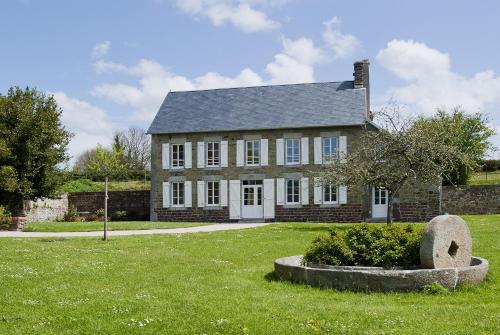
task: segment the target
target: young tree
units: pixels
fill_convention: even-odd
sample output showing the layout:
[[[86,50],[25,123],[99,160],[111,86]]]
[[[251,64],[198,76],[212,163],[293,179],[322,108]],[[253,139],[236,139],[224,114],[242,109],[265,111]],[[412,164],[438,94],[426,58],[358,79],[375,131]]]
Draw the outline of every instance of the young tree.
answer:
[[[93,179],[104,180],[106,177],[114,179],[123,179],[123,177],[127,175],[127,168],[123,161],[123,149],[115,146],[114,145],[111,151],[104,148],[99,145],[96,150],[95,158],[90,162],[87,168],[87,172]]]
[[[443,110],[438,110],[435,116],[428,118],[420,117],[415,123],[415,127],[425,126],[428,127],[435,127],[437,132],[443,134],[439,139],[443,144],[451,146],[464,153],[470,158],[472,165],[468,166],[461,164],[455,166],[451,166],[449,171],[447,171],[444,181],[445,184],[461,185],[466,184],[472,173],[479,168],[480,163],[485,157],[489,150],[495,150],[489,140],[494,135],[494,131],[488,124],[488,120],[482,113],[467,114],[461,107],[456,107],[449,113]]]
[[[9,89],[6,96],[0,94],[0,140],[0,180],[0,204],[9,206],[11,211],[15,213],[23,210],[22,206],[23,200],[54,196],[61,181],[58,166],[67,161],[68,157],[66,151],[71,135],[64,127],[61,122],[61,115],[62,111],[53,97],[31,88],[21,89],[17,87]]]
[[[398,195],[401,188],[412,183],[433,184],[440,183],[442,177],[456,164],[463,164],[469,167],[471,163],[467,156],[457,150],[454,146],[443,143],[440,138],[444,135],[441,130],[429,125],[414,127],[411,122],[402,120],[399,116],[399,109],[389,112],[385,111],[379,112],[377,116],[380,122],[384,127],[379,129],[368,129],[364,130],[358,140],[353,143],[347,155],[328,165],[321,171],[316,173],[321,183],[330,183],[335,185],[381,187],[385,188],[388,193],[387,223],[392,223],[392,210],[394,197]]]

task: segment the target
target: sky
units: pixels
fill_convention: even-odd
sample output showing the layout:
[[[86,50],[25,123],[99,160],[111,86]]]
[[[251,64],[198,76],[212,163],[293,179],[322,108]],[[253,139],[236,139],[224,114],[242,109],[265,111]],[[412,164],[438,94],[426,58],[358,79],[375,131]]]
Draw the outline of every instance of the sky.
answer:
[[[173,91],[261,85],[352,80],[353,61],[369,58],[372,102],[372,109],[382,108],[391,100],[401,104],[410,115],[431,115],[439,108],[449,109],[459,105],[470,113],[479,111],[487,115],[492,126],[500,133],[500,24],[497,17],[500,12],[500,2],[495,0],[471,1],[458,0],[410,1],[389,0],[367,1],[299,0],[25,0],[3,0],[0,10],[0,92],[5,94],[10,86],[35,87],[54,96],[63,110],[62,119],[65,126],[75,134],[68,149],[73,157],[97,144],[108,145],[114,131],[134,126],[147,129],[167,93]],[[493,138],[494,145],[500,148],[500,134]],[[489,155],[500,159],[500,150]]]

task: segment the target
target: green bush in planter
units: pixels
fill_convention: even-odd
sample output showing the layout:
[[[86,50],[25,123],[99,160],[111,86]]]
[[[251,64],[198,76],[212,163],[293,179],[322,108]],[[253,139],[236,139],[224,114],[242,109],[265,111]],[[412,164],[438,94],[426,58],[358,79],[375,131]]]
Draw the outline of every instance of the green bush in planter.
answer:
[[[304,255],[304,263],[313,263],[329,265],[346,266],[367,266],[390,267],[410,267],[420,265],[419,251],[423,232],[423,228],[409,225],[404,226],[398,225],[372,225],[364,224],[362,225],[357,225],[344,231],[340,231],[332,230],[328,236],[322,236],[315,239],[310,247]]]

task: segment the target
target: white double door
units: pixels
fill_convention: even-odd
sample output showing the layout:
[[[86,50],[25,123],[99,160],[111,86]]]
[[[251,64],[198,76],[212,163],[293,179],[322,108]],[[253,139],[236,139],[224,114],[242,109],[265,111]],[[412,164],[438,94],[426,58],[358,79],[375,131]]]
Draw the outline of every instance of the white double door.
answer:
[[[263,194],[263,180],[243,180],[241,188],[242,193],[241,196],[241,217],[245,219],[251,219],[262,218],[264,217]]]
[[[387,218],[388,202],[388,193],[386,189],[381,187],[372,187],[372,218]]]

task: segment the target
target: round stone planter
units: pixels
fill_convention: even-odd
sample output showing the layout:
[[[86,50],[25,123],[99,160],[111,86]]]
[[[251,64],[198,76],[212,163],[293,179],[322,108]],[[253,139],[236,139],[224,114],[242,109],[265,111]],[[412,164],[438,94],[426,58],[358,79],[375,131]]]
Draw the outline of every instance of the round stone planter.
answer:
[[[376,267],[336,266],[329,266],[310,264],[302,265],[302,256],[292,256],[275,260],[274,265],[277,278],[284,280],[310,285],[315,287],[357,291],[380,291],[384,292],[395,291],[412,291],[421,290],[423,286],[431,284],[436,282],[449,289],[454,289],[464,283],[473,284],[483,282],[488,270],[488,263],[485,259],[472,256],[470,266],[454,268],[426,269],[419,268],[411,269],[388,269]]]

